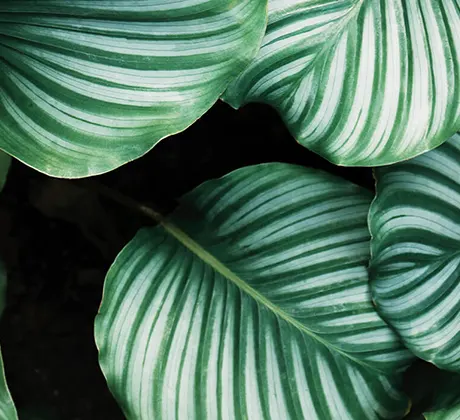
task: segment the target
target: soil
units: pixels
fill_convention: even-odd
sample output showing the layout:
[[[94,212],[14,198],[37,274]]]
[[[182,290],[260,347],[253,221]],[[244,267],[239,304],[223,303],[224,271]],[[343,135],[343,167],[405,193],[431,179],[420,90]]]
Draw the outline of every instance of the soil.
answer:
[[[14,161],[5,190],[0,197],[0,252],[8,268],[8,285],[7,307],[0,324],[1,343],[9,386],[22,419],[37,420],[116,420],[124,418],[107,388],[104,378],[99,368],[93,334],[93,322],[99,306],[104,276],[115,256],[139,228],[152,222],[141,215],[101,197],[80,180],[68,181],[49,178],[18,162]],[[288,162],[326,170],[372,190],[374,186],[371,170],[364,168],[342,168],[333,165],[296,143],[275,111],[265,105],[252,105],[236,111],[219,101],[209,112],[183,133],[164,140],[145,156],[114,171],[94,178],[95,182],[105,185],[164,212],[171,210],[180,196],[202,182],[243,166],[272,161]]]

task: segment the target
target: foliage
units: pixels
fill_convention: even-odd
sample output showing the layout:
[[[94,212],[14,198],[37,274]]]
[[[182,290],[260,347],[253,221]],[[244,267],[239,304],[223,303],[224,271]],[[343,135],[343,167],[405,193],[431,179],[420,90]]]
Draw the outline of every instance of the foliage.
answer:
[[[295,138],[301,143],[336,164],[359,166],[374,166],[401,161],[436,147],[460,128],[460,104],[459,100],[460,74],[458,70],[460,51],[459,29],[460,25],[460,0],[427,0],[421,1],[381,0],[269,0],[269,23],[262,47],[256,60],[230,85],[223,98],[235,108],[252,101],[264,102],[276,107]]]
[[[460,226],[458,220],[460,209],[460,135],[456,134],[445,144],[435,150],[409,161],[388,167],[376,169],[377,193],[369,215],[369,221],[372,238],[371,278],[374,297],[379,311],[388,323],[400,334],[408,348],[418,356],[433,363],[442,368],[460,372],[460,293],[459,270]]]
[[[371,304],[366,267],[369,249],[366,217],[371,198],[369,192],[327,174],[284,164],[268,164],[244,168],[217,180],[207,182],[185,196],[169,221],[154,229],[142,230],[120,255],[109,272],[95,331],[102,367],[112,391],[121,404],[128,418],[149,419],[156,416],[209,419],[222,417],[266,419],[279,418],[339,418],[346,412],[350,418],[371,419],[403,416],[408,404],[398,389],[400,379],[396,374],[412,358],[380,318]]]
[[[42,0],[33,2],[25,0],[2,0],[0,4],[0,49],[2,57],[0,64],[0,148],[32,167],[50,175],[70,178],[87,176],[109,171],[144,154],[163,138],[185,129],[209,109],[222,93],[232,78],[244,69],[257,52],[265,26],[267,0],[184,0],[171,2],[154,0],[144,1],[91,1]]]
[[[116,258],[107,275],[102,303],[94,325],[101,366],[109,387],[128,419],[139,419],[402,419],[412,406],[403,387],[404,372],[417,356],[443,369],[460,373],[460,221],[460,94],[460,0],[178,0],[172,1],[2,0],[0,6],[0,191],[13,157],[39,171],[55,177],[80,178],[108,172],[145,154],[164,138],[184,130],[204,114],[220,97],[235,108],[252,101],[273,105],[297,142],[335,163],[348,166],[375,166],[376,195],[344,180],[320,171],[283,163],[269,163],[245,167],[205,183],[184,196],[169,218],[112,190],[90,182],[74,188],[72,209],[60,205],[59,218],[72,222],[75,212],[90,217],[100,194],[150,217],[158,226],[141,229]],[[460,376],[446,372],[432,404],[424,411],[427,420],[460,419]],[[0,361],[0,419],[18,419]],[[6,272],[0,265],[0,313],[4,306]],[[45,194],[36,204],[44,212],[54,213]],[[60,195],[60,180],[51,194]],[[86,189],[91,189],[91,199],[83,200]]]

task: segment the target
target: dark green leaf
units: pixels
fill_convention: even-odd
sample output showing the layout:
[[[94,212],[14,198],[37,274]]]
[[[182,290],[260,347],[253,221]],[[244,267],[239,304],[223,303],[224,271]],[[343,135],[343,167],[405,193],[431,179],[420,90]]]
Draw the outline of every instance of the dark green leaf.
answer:
[[[269,0],[269,23],[262,47],[256,59],[229,87],[223,98],[235,108],[252,101],[271,104],[278,110],[293,135],[300,143],[336,164],[358,166],[375,166],[404,160],[436,147],[460,129],[460,0]]]

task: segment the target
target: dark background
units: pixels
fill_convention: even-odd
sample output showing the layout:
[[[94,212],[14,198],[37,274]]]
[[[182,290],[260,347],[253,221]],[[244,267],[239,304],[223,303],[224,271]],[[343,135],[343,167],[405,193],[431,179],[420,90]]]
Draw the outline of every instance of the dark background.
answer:
[[[100,195],[93,189],[94,185],[83,180],[68,181],[49,178],[18,162],[14,162],[5,188],[0,197],[0,250],[8,269],[8,286],[7,307],[0,325],[1,340],[8,383],[22,420],[62,420],[124,419],[108,389],[98,364],[93,335],[93,323],[100,301],[104,276],[114,258],[140,227],[153,223],[149,219]],[[328,171],[372,190],[374,186],[371,170],[366,168],[346,168],[334,166],[298,144],[289,134],[276,112],[264,105],[251,105],[236,111],[219,101],[209,112],[183,133],[164,140],[145,156],[110,173],[93,178],[92,182],[102,184],[164,212],[171,211],[181,195],[208,179],[220,176],[242,166],[273,161],[294,163]]]

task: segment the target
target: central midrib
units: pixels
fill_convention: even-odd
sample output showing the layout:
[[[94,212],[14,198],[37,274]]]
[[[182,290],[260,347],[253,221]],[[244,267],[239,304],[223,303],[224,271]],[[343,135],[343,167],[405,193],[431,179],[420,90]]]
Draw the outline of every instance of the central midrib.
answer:
[[[151,209],[144,207],[143,211],[148,214],[158,222],[171,235],[195,255],[231,282],[257,302],[269,309],[270,311],[319,343],[357,364],[380,374],[384,374],[385,372],[354,357],[334,346],[310,330],[305,326],[272,302],[263,295],[249,285],[198,243],[183,231],[172,223],[166,220]]]

